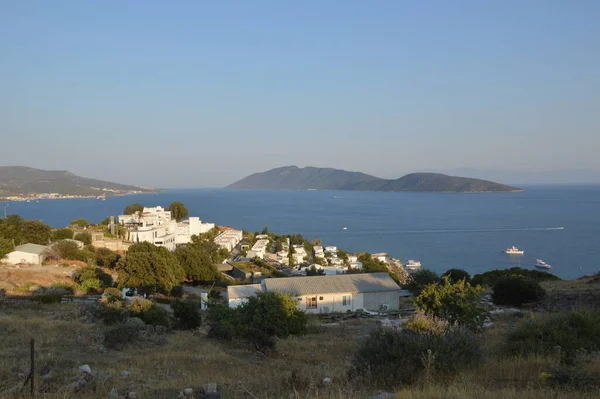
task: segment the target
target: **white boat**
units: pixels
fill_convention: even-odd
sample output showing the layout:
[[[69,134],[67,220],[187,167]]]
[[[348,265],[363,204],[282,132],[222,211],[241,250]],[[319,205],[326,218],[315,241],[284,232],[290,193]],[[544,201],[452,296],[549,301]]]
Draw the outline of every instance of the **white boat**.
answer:
[[[405,266],[406,269],[413,270],[419,269],[421,267],[421,263],[420,261],[412,260],[408,260]]]
[[[546,269],[552,269],[552,266],[548,264],[544,261],[540,259],[536,259],[536,263],[535,266],[539,268]]]
[[[347,227],[343,227],[343,230],[347,230]]]
[[[504,251],[506,254],[513,255],[522,255],[524,254],[524,250],[521,250],[514,246],[513,246],[509,248],[508,248]]]

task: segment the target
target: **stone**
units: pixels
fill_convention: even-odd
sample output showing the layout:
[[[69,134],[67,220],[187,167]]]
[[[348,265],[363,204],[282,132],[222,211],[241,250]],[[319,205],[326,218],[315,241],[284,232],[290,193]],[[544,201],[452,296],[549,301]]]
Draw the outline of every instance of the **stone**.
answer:
[[[376,395],[370,398],[373,399],[390,399],[394,397],[396,395],[386,392],[381,392]]]
[[[109,398],[114,399],[119,397],[118,391],[117,389],[113,387],[110,391],[108,395]]]
[[[332,379],[328,377],[327,377],[323,379],[323,383],[327,385],[332,383]]]
[[[194,392],[193,388],[185,388],[181,393],[181,397],[193,397]]]
[[[91,374],[91,370],[90,366],[86,364],[86,365],[79,366],[79,371],[86,374]]]
[[[127,394],[127,399],[133,399],[137,398],[137,393],[133,391],[132,391]]]
[[[0,397],[11,397],[14,395],[15,395],[21,391],[21,388],[22,390],[21,384],[18,384],[4,391],[0,392]]]
[[[217,383],[208,383],[203,385],[202,384],[201,391],[203,392],[204,396],[205,399],[220,399],[221,397],[220,393],[217,390]]]
[[[125,378],[129,377],[130,376],[130,372],[127,370],[125,370],[121,372],[122,377]]]
[[[53,372],[51,369],[49,372],[41,376],[42,381],[43,380],[47,380],[45,381],[52,379],[53,377]]]

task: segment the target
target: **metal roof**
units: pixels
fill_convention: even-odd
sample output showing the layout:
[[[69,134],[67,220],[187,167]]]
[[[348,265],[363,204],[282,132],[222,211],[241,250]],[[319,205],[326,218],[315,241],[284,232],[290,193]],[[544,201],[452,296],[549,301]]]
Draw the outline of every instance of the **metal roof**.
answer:
[[[46,251],[47,247],[42,245],[27,243],[29,244],[25,244],[15,247],[13,251],[17,251],[32,254],[40,255]]]
[[[227,289],[228,295],[228,299],[241,298],[247,298],[252,296],[262,291],[261,284],[251,284],[249,285],[244,285],[228,286]]]
[[[278,292],[296,296],[316,294],[335,293],[366,293],[373,292],[400,291],[400,287],[396,283],[387,273],[383,272],[377,273],[349,274],[322,276],[265,279],[263,283],[267,292]]]

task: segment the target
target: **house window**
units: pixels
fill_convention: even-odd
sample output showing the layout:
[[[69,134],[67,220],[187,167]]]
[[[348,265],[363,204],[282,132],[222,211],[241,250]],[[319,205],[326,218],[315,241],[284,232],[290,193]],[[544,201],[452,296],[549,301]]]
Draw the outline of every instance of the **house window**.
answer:
[[[317,297],[307,297],[306,300],[306,308],[309,309],[316,309],[317,307]]]
[[[321,296],[320,295],[319,300],[323,300],[323,296]]]
[[[345,306],[350,306],[351,302],[351,297],[349,296],[343,296],[342,299],[342,305]]]

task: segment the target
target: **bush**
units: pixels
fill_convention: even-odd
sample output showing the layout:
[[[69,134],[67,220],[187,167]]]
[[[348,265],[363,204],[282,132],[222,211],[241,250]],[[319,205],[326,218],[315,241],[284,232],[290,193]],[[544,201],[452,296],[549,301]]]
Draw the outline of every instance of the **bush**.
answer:
[[[158,326],[162,326],[170,328],[172,323],[170,314],[167,310],[162,307],[155,304],[151,304],[153,305],[146,311],[138,315],[146,324],[151,325]]]
[[[56,303],[60,303],[64,295],[68,295],[69,291],[66,289],[61,287],[55,288],[40,287],[32,292],[32,297],[41,303],[46,304]]]
[[[98,266],[109,268],[111,269],[115,267],[120,258],[120,256],[116,253],[107,248],[96,248],[96,262]]]
[[[547,281],[555,281],[560,280],[560,278],[552,274],[542,271],[525,269],[518,267],[512,267],[514,268],[499,270],[495,270],[475,275],[472,280],[473,285],[479,285],[493,287],[497,281],[506,276],[519,276],[528,277],[538,282]]]
[[[105,301],[99,301],[95,303],[91,306],[91,311],[94,319],[102,321],[105,325],[111,325],[122,322],[126,318],[126,314],[123,308],[123,304],[121,301],[117,301],[109,302],[107,298]]]
[[[184,291],[183,286],[179,285],[175,286],[171,289],[170,294],[172,297],[179,298],[183,297]]]
[[[443,277],[447,276],[451,279],[449,280],[454,283],[464,279],[468,284],[471,280],[471,277],[469,273],[461,269],[450,269],[441,275]]]
[[[109,302],[120,301],[122,298],[122,292],[118,289],[113,287],[109,287],[104,290],[103,295]]]
[[[92,278],[90,279],[84,280],[81,285],[86,294],[96,294],[102,288],[102,284],[100,280],[97,278]]]
[[[129,302],[128,306],[128,310],[133,313],[141,314],[146,312],[149,311],[153,304],[151,300],[145,299],[141,297],[135,297]]]
[[[526,303],[534,302],[545,296],[545,292],[538,282],[529,278],[520,276],[506,276],[497,281],[493,288],[492,299],[495,305],[501,305],[520,306]]]
[[[439,276],[434,272],[427,269],[422,269],[410,274],[409,278],[409,282],[405,286],[405,288],[410,291],[413,295],[417,296],[422,292],[423,288],[430,284],[440,281]]]
[[[411,318],[403,323],[402,326],[406,329],[415,333],[427,333],[437,335],[443,335],[451,325],[447,320],[441,319],[431,315],[427,315],[422,311],[417,311]]]
[[[100,281],[100,287],[103,288],[112,287],[113,283],[112,276],[106,273],[99,268],[92,266],[86,266],[88,267],[83,267],[76,270],[73,278],[75,282],[83,286],[84,281],[96,279]]]
[[[465,367],[473,366],[482,360],[482,352],[479,341],[471,331],[461,327],[450,327],[442,334],[416,333],[411,331],[382,328],[373,332],[366,341],[359,346],[352,362],[351,377],[374,385],[394,388],[404,384],[411,384],[426,376],[433,374],[441,376],[450,375]]]
[[[452,323],[457,322],[474,331],[479,330],[483,327],[484,321],[489,314],[483,305],[482,307],[480,294],[483,289],[479,286],[472,286],[463,280],[452,283],[449,276],[445,276],[440,283],[433,283],[425,287],[416,300],[416,306],[422,310],[425,314],[441,318],[447,320]]]
[[[60,303],[62,299],[63,295],[61,294],[39,294],[34,296],[37,301],[44,304]]]
[[[240,320],[238,308],[230,308],[225,305],[213,305],[208,308],[207,317],[207,322],[210,328],[209,333],[209,337],[229,340],[238,335]]]
[[[79,260],[79,252],[80,252],[79,248],[75,242],[64,240],[54,243],[54,248],[57,254],[61,259],[74,260]]]
[[[67,228],[62,228],[64,229],[58,229],[53,232],[52,235],[53,240],[57,241],[67,239],[73,239],[73,234],[74,234],[72,230]]]
[[[90,233],[82,232],[83,233],[78,233],[74,235],[74,239],[82,242],[86,245],[90,245],[92,242],[92,237]]]
[[[76,256],[76,260],[77,260],[88,263],[89,264],[93,262],[96,258],[96,257],[95,253],[85,248],[78,251]]]
[[[571,362],[582,348],[590,353],[600,350],[600,313],[596,311],[581,310],[573,312],[543,316],[538,315],[531,319],[523,321],[515,330],[508,335],[506,347],[509,353],[525,355],[529,354],[540,355],[558,355],[562,361]]]
[[[72,295],[77,291],[77,287],[73,284],[61,282],[56,282],[51,284],[50,288],[53,289],[59,289],[63,291],[65,296],[66,295]]]
[[[106,347],[117,350],[121,350],[129,344],[135,341],[139,337],[141,328],[143,328],[143,322],[131,322],[129,318],[127,322],[119,324],[107,331],[104,336],[104,342]]]
[[[175,328],[185,330],[196,329],[201,325],[202,321],[199,302],[193,301],[183,301],[177,300],[172,304],[173,314],[175,321]]]

